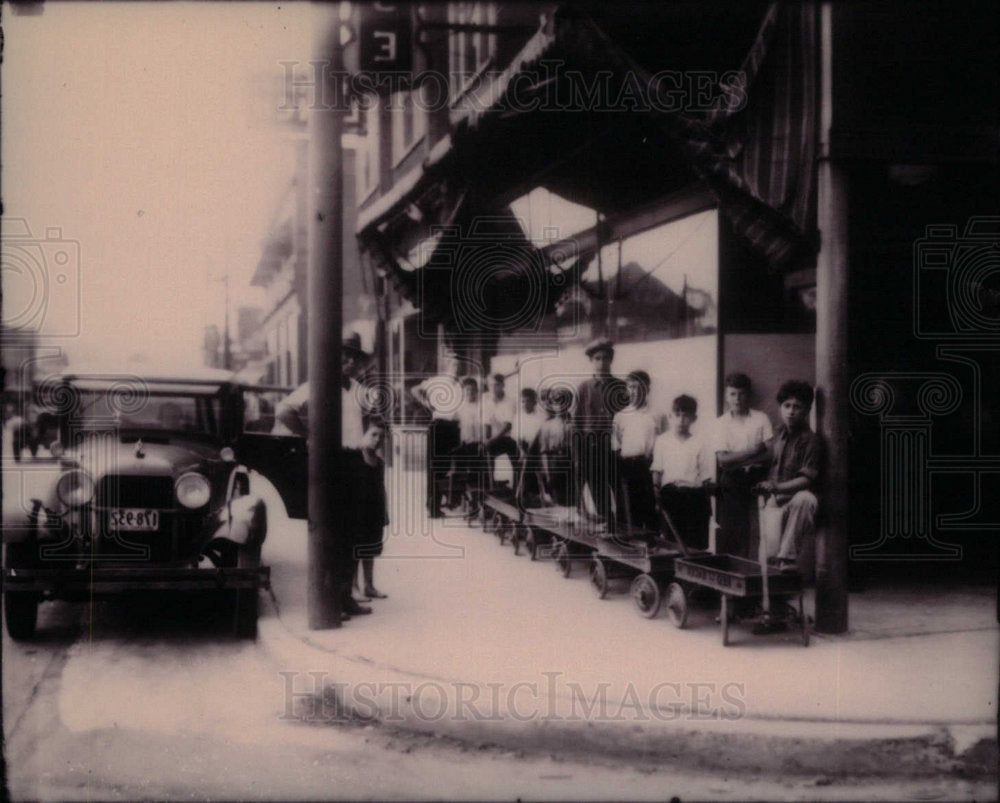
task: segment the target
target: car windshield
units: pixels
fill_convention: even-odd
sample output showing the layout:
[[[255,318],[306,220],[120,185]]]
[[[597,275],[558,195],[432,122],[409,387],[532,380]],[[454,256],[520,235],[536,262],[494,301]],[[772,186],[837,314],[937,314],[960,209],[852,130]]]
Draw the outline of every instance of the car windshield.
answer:
[[[144,430],[205,436],[217,436],[220,430],[218,398],[205,394],[191,395],[148,393],[139,394],[112,389],[80,391],[71,420],[76,431],[119,430]]]

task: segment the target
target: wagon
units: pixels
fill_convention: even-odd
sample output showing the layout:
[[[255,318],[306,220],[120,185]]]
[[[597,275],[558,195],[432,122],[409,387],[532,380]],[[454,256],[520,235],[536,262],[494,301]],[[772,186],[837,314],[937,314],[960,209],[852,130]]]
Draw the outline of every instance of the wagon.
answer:
[[[765,575],[760,563],[728,554],[679,558],[674,561],[675,581],[667,588],[667,607],[672,622],[679,628],[686,624],[688,592],[685,587],[705,587],[719,592],[721,596],[720,618],[723,645],[728,647],[730,619],[734,617],[733,603],[739,598],[762,608],[760,614],[753,617],[757,622],[781,624],[800,628],[803,646],[809,646],[808,622],[803,606],[803,581],[799,572],[781,572],[768,566]],[[798,610],[787,601],[797,597]]]

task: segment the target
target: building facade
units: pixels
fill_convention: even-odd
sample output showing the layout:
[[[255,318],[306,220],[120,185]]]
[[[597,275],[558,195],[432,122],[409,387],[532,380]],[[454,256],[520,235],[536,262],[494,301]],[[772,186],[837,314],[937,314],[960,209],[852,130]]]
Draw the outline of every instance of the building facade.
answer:
[[[465,358],[471,374],[514,368],[527,385],[586,371],[581,345],[594,334],[609,334],[621,343],[615,370],[646,367],[664,396],[691,391],[708,414],[722,412],[722,377],[738,369],[754,378],[758,405],[777,420],[774,392],[785,378],[807,379],[817,388],[815,425],[829,443],[822,558],[817,564],[820,628],[846,628],[846,575],[863,576],[871,568],[949,560],[971,572],[996,565],[996,553],[983,534],[1000,522],[982,501],[995,476],[982,437],[992,440],[996,396],[984,379],[994,369],[986,354],[997,326],[989,268],[960,277],[950,268],[961,254],[982,245],[987,266],[997,215],[997,22],[987,3],[971,3],[958,16],[943,2],[922,2],[911,8],[832,3],[750,3],[727,6],[459,3],[401,6],[417,30],[413,88],[371,103],[358,202],[357,238],[386,281],[387,363],[401,395],[450,348]],[[926,455],[943,448],[944,432],[981,444],[939,460]],[[950,99],[949,87],[972,79],[983,86],[983,96]],[[931,251],[943,263],[932,271],[920,260]]]

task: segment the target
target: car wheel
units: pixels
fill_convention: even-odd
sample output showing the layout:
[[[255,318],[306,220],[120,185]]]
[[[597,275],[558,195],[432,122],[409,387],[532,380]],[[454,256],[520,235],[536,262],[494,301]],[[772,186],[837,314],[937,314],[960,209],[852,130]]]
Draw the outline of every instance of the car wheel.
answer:
[[[238,638],[252,640],[256,638],[259,609],[259,593],[257,589],[238,589],[233,594],[233,617],[235,634]]]
[[[35,636],[39,598],[35,592],[9,591],[4,592],[4,620],[9,635],[15,640],[28,640]],[[34,540],[26,543],[6,544],[5,549],[4,565],[6,569],[30,568],[37,563],[37,553],[38,545]]]
[[[11,638],[18,641],[29,640],[34,636],[36,629],[38,602],[38,596],[31,592],[7,592],[4,596],[4,618],[7,631]]]

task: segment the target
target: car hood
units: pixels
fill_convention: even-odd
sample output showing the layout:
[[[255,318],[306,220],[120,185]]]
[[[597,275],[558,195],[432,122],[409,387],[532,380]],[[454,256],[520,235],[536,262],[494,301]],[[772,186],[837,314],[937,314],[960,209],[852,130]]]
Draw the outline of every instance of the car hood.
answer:
[[[106,475],[161,476],[178,476],[186,471],[196,469],[206,464],[220,461],[219,447],[194,441],[174,440],[164,443],[126,439],[125,443],[120,441],[111,449],[104,445],[90,445],[68,452],[63,461],[77,464],[90,471],[95,480]]]

